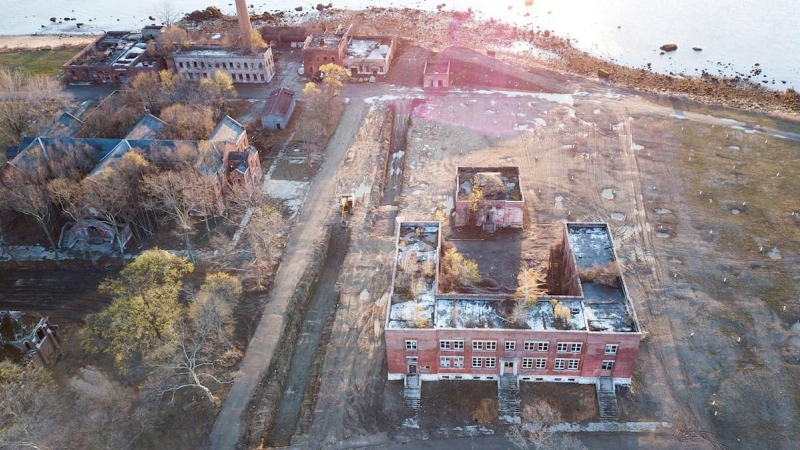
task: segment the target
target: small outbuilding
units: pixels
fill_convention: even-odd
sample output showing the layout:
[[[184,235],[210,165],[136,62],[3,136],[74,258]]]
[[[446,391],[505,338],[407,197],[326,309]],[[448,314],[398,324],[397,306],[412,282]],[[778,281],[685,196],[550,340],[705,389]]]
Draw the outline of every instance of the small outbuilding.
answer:
[[[432,89],[439,88],[448,88],[450,85],[450,60],[438,61],[434,61],[428,60],[425,65],[423,76],[423,87]]]
[[[294,91],[285,87],[281,88],[272,92],[267,100],[261,120],[263,128],[277,130],[285,129],[296,106],[296,96]]]

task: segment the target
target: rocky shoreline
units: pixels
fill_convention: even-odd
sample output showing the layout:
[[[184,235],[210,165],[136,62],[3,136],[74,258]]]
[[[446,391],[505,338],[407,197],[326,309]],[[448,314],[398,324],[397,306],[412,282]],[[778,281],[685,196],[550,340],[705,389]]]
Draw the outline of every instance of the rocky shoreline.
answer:
[[[374,33],[391,33],[437,51],[453,46],[467,47],[479,51],[495,50],[497,58],[509,61],[522,68],[543,68],[600,81],[599,70],[605,71],[602,81],[663,95],[677,96],[704,103],[768,113],[796,119],[800,110],[800,94],[793,90],[779,91],[770,89],[745,79],[727,78],[705,74],[699,77],[693,76],[660,74],[641,68],[626,67],[591,55],[572,46],[568,40],[553,35],[546,31],[530,31],[493,20],[480,19],[470,12],[432,12],[410,9],[371,8],[363,11],[336,10],[324,11],[317,17],[309,18],[306,24],[333,27],[354,20],[359,28]],[[524,43],[530,49],[510,50]]]
[[[800,110],[800,95],[792,89],[784,91],[774,90],[742,77],[728,78],[704,73],[700,76],[689,76],[681,74],[660,74],[647,69],[623,66],[591,55],[572,46],[569,40],[554,35],[547,31],[531,31],[490,19],[479,18],[471,12],[431,11],[374,7],[359,11],[330,8],[320,10],[318,14],[276,13],[254,17],[254,25],[301,25],[334,28],[340,24],[354,22],[361,33],[382,34],[390,33],[438,52],[452,46],[467,47],[481,52],[494,51],[498,59],[508,61],[523,69],[542,68],[657,94],[680,97],[703,103],[768,113],[796,119]],[[96,37],[91,35],[32,35],[28,36],[0,36],[0,52],[24,50],[43,50],[73,46],[80,47],[92,42]],[[235,25],[235,21],[222,19],[206,23],[202,28],[215,31]]]

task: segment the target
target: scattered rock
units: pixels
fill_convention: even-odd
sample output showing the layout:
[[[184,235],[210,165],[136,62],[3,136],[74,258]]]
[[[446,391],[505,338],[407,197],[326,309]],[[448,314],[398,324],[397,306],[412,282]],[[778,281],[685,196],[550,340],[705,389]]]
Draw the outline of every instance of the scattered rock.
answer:
[[[692,48],[694,51],[701,52],[703,49],[699,47],[698,47],[694,47]]]
[[[151,21],[155,21],[156,19],[156,18],[152,16],[148,16],[148,19]]]
[[[52,22],[57,22],[57,18],[55,17],[51,17],[50,20]]]
[[[675,44],[665,44],[660,47],[660,51],[661,50],[665,52],[671,52],[677,50],[678,46]]]
[[[302,11],[303,9],[303,7],[301,6],[297,6],[299,7],[295,7],[295,11]]]

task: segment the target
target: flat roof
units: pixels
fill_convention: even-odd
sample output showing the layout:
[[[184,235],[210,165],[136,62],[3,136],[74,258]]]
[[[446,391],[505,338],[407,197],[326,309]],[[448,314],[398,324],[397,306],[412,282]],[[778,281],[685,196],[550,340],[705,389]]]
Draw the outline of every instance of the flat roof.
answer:
[[[439,295],[437,288],[441,239],[441,226],[439,222],[400,222],[398,226],[395,263],[392,284],[392,293],[386,329],[424,328],[431,329],[513,329],[543,331],[548,330],[565,330],[599,332],[638,332],[631,305],[628,301],[622,277],[619,273],[610,232],[606,223],[565,223],[565,245],[571,249],[572,261],[580,278],[581,295],[567,296],[544,295],[524,306],[516,307],[517,301],[508,295],[469,295],[453,294]],[[570,310],[569,319],[557,318],[554,312],[559,305]],[[585,272],[592,269],[598,273]]]
[[[457,167],[457,200],[468,200],[473,191],[477,188],[482,188],[485,200],[523,201],[523,196],[520,184],[519,167],[490,166],[492,167]]]
[[[373,38],[369,39],[365,38],[352,37],[348,42],[345,53],[346,57],[360,59],[368,59],[381,60],[385,59],[390,49],[391,43],[391,38]]]
[[[317,33],[310,36],[304,45],[304,49],[337,49],[345,35],[341,35],[329,33]]]
[[[447,61],[427,61],[424,70],[424,74],[432,74],[449,73],[450,64],[449,60]]]

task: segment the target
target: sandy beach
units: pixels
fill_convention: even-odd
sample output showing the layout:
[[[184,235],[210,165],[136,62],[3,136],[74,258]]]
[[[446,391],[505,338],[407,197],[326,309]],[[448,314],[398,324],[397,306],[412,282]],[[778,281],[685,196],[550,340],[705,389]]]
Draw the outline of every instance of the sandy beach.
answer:
[[[71,46],[80,47],[87,45],[96,39],[97,35],[0,35],[0,51],[23,50],[37,49],[45,47],[55,48],[58,47],[67,47]]]

